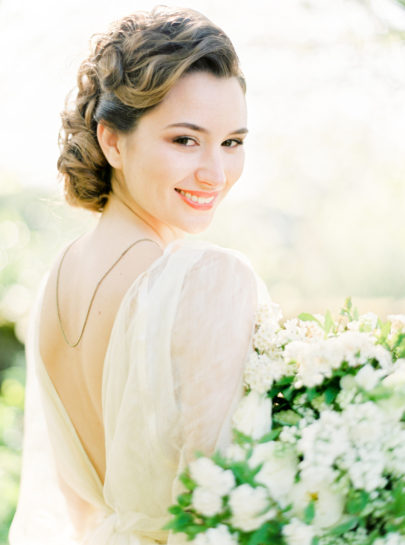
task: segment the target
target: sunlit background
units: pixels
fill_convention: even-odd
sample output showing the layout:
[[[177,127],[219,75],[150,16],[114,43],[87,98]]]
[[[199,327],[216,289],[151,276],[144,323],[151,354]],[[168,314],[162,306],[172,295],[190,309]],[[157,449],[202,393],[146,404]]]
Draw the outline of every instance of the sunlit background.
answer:
[[[266,282],[273,299],[281,304],[287,317],[302,311],[336,311],[349,294],[361,311],[372,310],[383,315],[405,311],[405,217],[403,211],[405,200],[405,7],[400,0],[221,0],[189,0],[186,5],[203,12],[227,32],[236,46],[248,82],[249,134],[246,145],[247,159],[245,171],[203,238],[244,251]],[[23,342],[28,312],[39,280],[64,244],[88,228],[97,219],[85,211],[70,209],[63,203],[61,188],[56,178],[58,117],[67,91],[74,85],[76,70],[87,51],[89,35],[106,28],[109,22],[137,9],[151,9],[157,2],[118,0],[58,0],[0,0],[0,383],[0,545],[7,543],[6,535],[17,497],[19,473],[24,373]],[[180,4],[166,0],[165,5]]]

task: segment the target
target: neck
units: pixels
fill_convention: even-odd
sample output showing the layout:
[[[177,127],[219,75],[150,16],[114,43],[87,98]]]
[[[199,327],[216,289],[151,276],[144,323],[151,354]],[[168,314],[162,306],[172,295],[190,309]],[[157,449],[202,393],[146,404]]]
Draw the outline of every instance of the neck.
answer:
[[[163,248],[173,241],[184,237],[184,233],[177,229],[163,225],[158,225],[151,219],[145,217],[127,202],[121,196],[116,193],[110,193],[108,202],[103,211],[98,226],[101,230],[105,228],[110,234],[117,232],[117,236],[121,232],[125,232],[125,237],[131,240],[137,237],[147,237],[153,239]]]

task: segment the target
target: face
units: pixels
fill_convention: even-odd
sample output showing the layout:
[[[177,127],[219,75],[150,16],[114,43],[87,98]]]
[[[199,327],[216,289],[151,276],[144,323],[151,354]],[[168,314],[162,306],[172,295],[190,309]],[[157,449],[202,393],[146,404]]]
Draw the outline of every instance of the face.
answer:
[[[117,146],[120,158],[114,172],[113,183],[117,183],[132,209],[157,229],[165,227],[190,233],[200,232],[208,226],[217,207],[240,176],[243,168],[244,158],[243,141],[246,135],[246,107],[244,95],[237,78],[220,78],[208,73],[190,73],[181,78],[158,106],[140,118],[138,125],[131,133],[118,136]]]

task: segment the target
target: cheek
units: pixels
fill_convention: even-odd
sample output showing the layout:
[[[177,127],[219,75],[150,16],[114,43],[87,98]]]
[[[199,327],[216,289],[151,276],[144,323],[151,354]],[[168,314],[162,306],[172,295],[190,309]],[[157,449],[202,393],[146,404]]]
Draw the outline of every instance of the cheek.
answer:
[[[166,146],[160,146],[153,154],[149,154],[147,163],[143,169],[145,175],[149,174],[150,178],[155,180],[160,185],[174,185],[186,175],[187,175],[192,167],[192,161],[190,156],[180,154]]]
[[[228,179],[231,185],[232,185],[238,180],[242,173],[244,165],[245,157],[244,152],[245,151],[241,150],[237,157],[233,157],[230,161],[228,172]]]

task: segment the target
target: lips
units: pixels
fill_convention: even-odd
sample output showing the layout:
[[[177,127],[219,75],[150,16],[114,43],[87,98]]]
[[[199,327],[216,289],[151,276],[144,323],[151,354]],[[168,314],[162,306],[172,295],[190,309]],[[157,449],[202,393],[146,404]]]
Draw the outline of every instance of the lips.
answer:
[[[219,192],[206,192],[190,190],[175,188],[179,195],[182,200],[191,207],[195,209],[202,210],[207,210],[213,207],[214,203]]]

